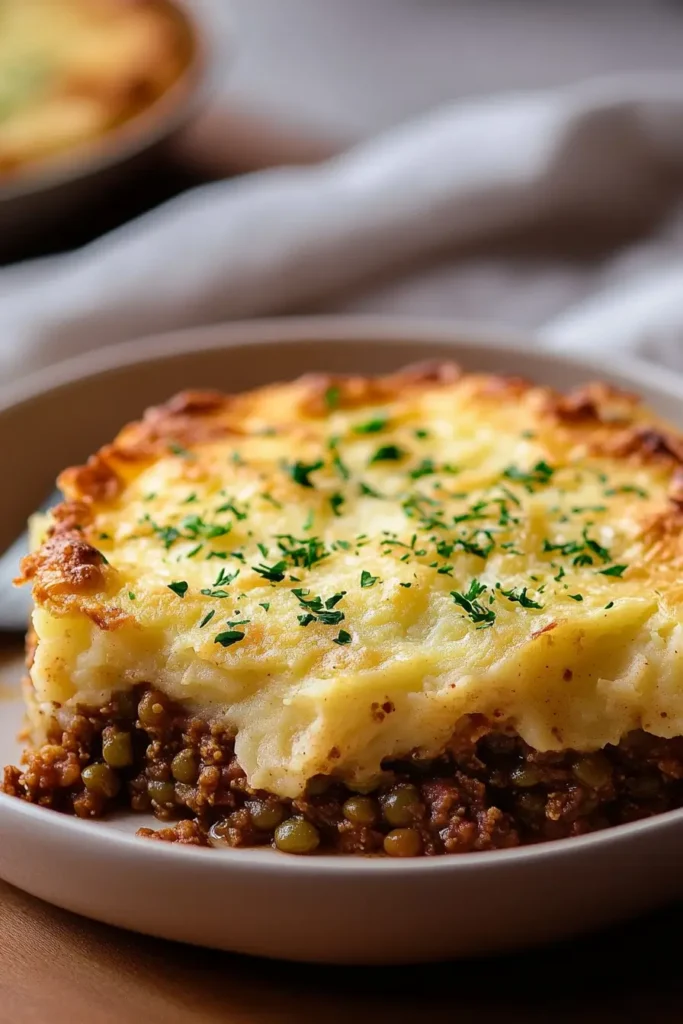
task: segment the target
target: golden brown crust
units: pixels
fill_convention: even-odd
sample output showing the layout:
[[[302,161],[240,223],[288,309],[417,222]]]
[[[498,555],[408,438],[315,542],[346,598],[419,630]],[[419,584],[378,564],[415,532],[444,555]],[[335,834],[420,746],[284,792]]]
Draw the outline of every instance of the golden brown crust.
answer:
[[[587,442],[594,453],[644,464],[669,465],[674,472],[683,466],[683,436],[655,425],[636,397],[601,382],[591,382],[564,395],[550,387],[538,387],[521,378],[496,375],[463,375],[459,366],[448,361],[417,364],[381,378],[319,374],[306,375],[295,382],[299,413],[314,419],[329,414],[331,402],[335,408],[349,409],[390,401],[410,389],[414,392],[468,380],[473,396],[512,400],[532,390],[539,395],[539,412],[581,442]],[[251,392],[235,397],[211,390],[181,392],[165,403],[148,409],[141,420],[124,428],[114,443],[104,447],[83,466],[66,470],[60,477],[60,485],[71,498],[107,502],[120,492],[127,464],[155,459],[174,446],[188,447],[243,433],[240,418],[262,392]],[[675,504],[683,501],[683,473],[672,476],[670,498]]]

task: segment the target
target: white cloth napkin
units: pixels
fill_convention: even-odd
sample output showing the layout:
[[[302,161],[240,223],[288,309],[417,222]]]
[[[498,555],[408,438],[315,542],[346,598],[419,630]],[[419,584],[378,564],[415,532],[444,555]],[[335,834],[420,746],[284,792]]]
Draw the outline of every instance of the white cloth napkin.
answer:
[[[275,170],[199,188],[76,252],[0,271],[0,379],[7,383],[32,370],[98,346],[174,328],[281,312],[332,309],[442,313],[535,328],[540,342],[553,348],[598,351],[626,349],[683,368],[683,75],[653,75],[594,81],[555,91],[499,96],[456,104],[369,142],[320,167]],[[610,250],[592,264],[570,258],[559,242],[567,226],[587,238],[635,226],[645,240],[631,248]],[[546,240],[546,256],[528,255],[523,239],[542,231]]]

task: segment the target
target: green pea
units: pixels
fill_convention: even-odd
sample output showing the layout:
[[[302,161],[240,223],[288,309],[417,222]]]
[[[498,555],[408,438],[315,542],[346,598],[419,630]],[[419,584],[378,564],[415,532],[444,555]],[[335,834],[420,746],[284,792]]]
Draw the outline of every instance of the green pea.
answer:
[[[90,764],[82,770],[81,775],[82,780],[87,790],[93,793],[99,794],[109,799],[115,797],[118,793],[120,789],[120,781],[117,775],[107,764],[102,763]]]
[[[315,796],[324,794],[328,789],[331,781],[327,776],[321,775],[317,775],[308,780],[306,788],[306,792],[308,796]]]
[[[382,798],[382,811],[385,821],[391,826],[399,828],[408,827],[421,818],[424,812],[424,808],[420,801],[419,793],[415,786],[408,784],[402,784],[397,786]]]
[[[144,729],[155,729],[162,728],[168,723],[168,712],[163,694],[157,691],[151,690],[145,693],[141,699],[138,706],[138,716],[140,723]]]
[[[173,776],[176,781],[189,785],[193,784],[197,779],[199,771],[199,767],[196,755],[191,749],[184,749],[175,756],[171,764],[171,771]]]
[[[261,831],[272,831],[281,824],[285,816],[285,807],[280,803],[274,800],[265,799],[249,801],[246,805],[250,815],[251,820],[255,828]]]
[[[302,818],[291,818],[279,824],[275,831],[274,837],[276,847],[283,852],[300,855],[312,853],[318,846],[320,842],[320,836],[318,830],[309,822]]]
[[[400,858],[418,856],[422,851],[422,841],[420,835],[416,830],[408,828],[391,830],[384,839],[384,851],[388,856]]]
[[[348,798],[343,805],[343,812],[346,819],[354,825],[370,827],[376,823],[378,811],[376,802],[371,798],[366,796],[356,795]]]
[[[540,773],[536,768],[529,766],[525,766],[515,769],[511,774],[511,778],[512,784],[516,787],[523,788],[532,787],[541,783],[541,777]]]
[[[573,773],[580,782],[590,788],[598,790],[610,786],[612,779],[612,766],[606,756],[600,752],[582,755],[572,766]]]
[[[148,793],[153,802],[158,805],[171,805],[175,803],[175,790],[172,782],[150,781],[147,786]]]
[[[102,751],[104,760],[111,768],[124,768],[133,764],[133,751],[132,738],[130,732],[120,731],[113,727],[109,726],[103,730],[102,739]]]

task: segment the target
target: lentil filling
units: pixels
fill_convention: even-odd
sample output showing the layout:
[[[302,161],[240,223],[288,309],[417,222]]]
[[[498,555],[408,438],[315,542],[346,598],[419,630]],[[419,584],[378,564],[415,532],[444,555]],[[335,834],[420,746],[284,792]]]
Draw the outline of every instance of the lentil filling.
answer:
[[[101,709],[56,710],[45,745],[24,754],[22,766],[5,768],[3,790],[10,795],[84,818],[99,817],[118,808],[152,813],[165,825],[157,830],[142,827],[137,834],[152,839],[204,846],[246,847],[271,845],[287,853],[384,854],[395,858],[501,849],[583,834],[683,806],[683,738],[661,739],[641,731],[632,732],[617,745],[592,753],[534,751],[514,732],[495,727],[479,716],[470,716],[441,757],[428,761],[410,757],[385,764],[381,785],[369,792],[355,792],[331,777],[314,777],[301,799],[287,800],[250,787],[234,753],[234,737],[218,726],[190,716],[160,693],[143,687],[120,695]]]

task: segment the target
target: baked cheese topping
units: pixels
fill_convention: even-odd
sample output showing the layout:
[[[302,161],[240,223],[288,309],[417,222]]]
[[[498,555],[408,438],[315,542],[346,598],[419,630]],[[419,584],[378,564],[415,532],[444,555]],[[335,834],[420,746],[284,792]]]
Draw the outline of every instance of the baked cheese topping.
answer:
[[[0,0],[0,173],[9,173],[27,163],[92,140],[153,102],[176,80],[186,63],[188,43],[179,18],[159,0]]]
[[[31,676],[39,706],[96,701],[142,681],[236,730],[236,754],[253,786],[296,797],[311,776],[330,773],[359,786],[376,784],[385,760],[407,755],[434,756],[444,751],[464,715],[478,714],[515,730],[535,749],[597,749],[638,727],[663,737],[683,733],[683,589],[681,578],[680,436],[658,422],[632,398],[596,384],[567,397],[520,381],[461,374],[448,364],[377,379],[312,377],[235,397],[189,392],[123,430],[114,444],[60,479],[67,501],[53,512],[51,534],[22,567],[34,586],[36,650]]]

